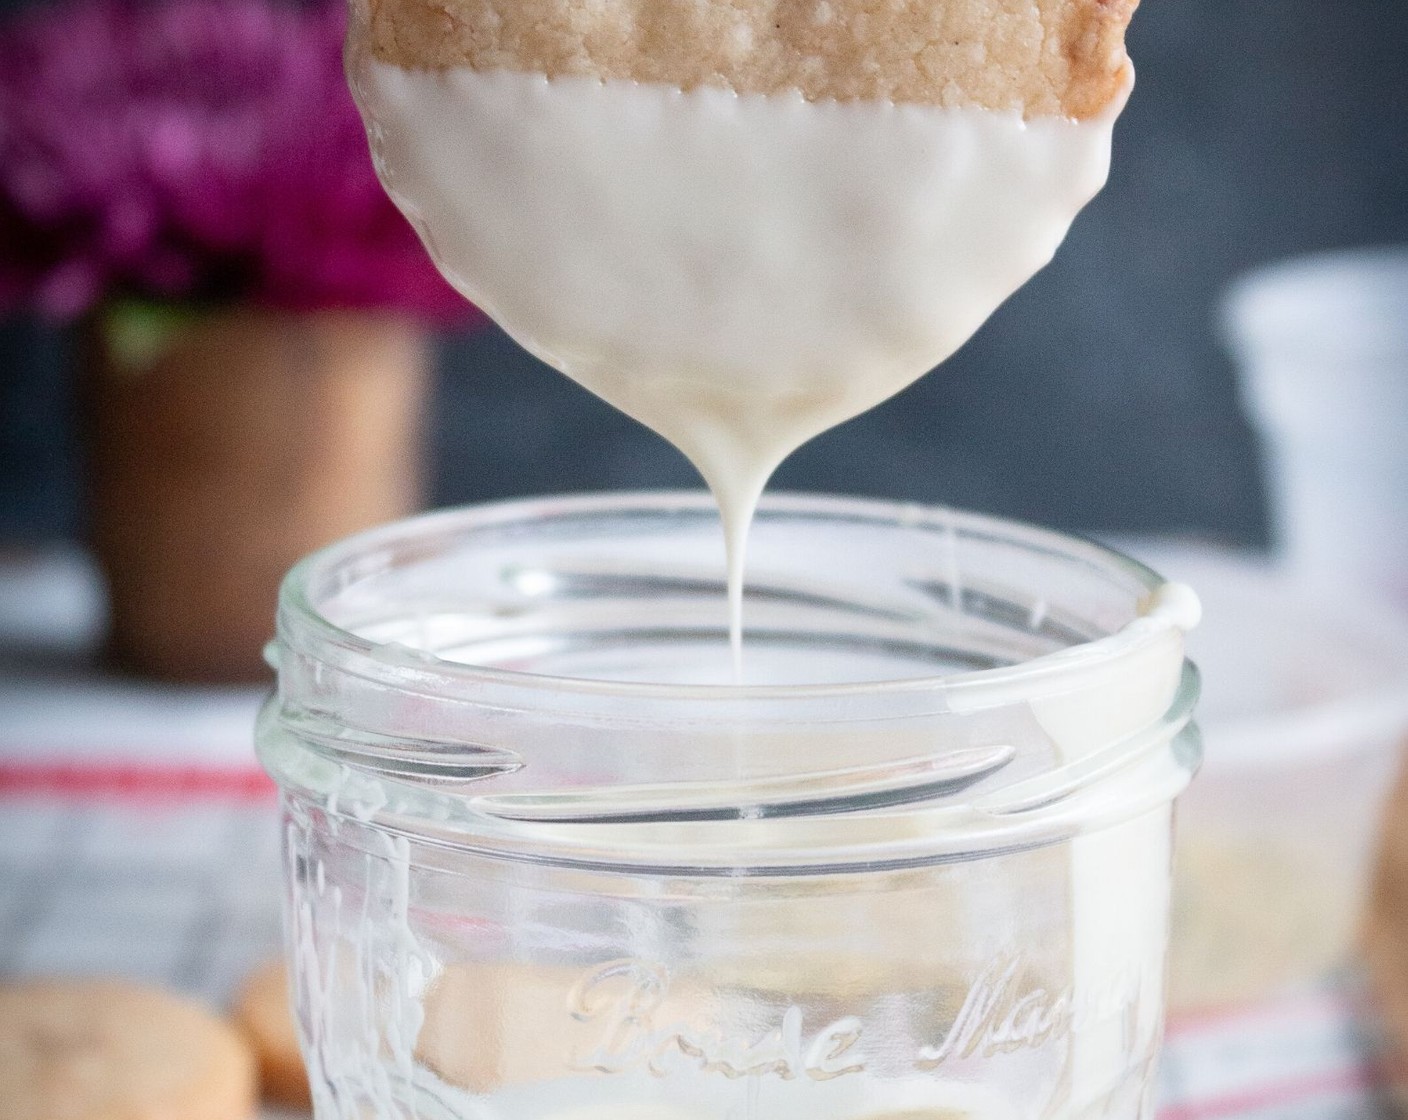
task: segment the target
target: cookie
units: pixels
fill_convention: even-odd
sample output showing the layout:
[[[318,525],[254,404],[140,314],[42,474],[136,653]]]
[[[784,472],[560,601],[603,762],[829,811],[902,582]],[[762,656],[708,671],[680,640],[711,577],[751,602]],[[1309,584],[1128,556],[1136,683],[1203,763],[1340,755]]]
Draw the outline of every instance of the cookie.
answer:
[[[663,972],[638,962],[618,961],[596,966],[535,966],[510,962],[454,964],[441,973],[427,993],[424,1006],[425,1016],[416,1047],[416,1059],[447,1083],[479,1093],[602,1070],[619,1072],[636,1067],[641,1036],[697,1017],[708,1004],[699,987],[671,981]]]
[[[758,95],[800,91],[807,100],[883,100],[1086,118],[1098,114],[1119,97],[1130,77],[1123,35],[1139,0],[715,0],[594,0],[354,0],[354,46],[368,48],[381,61],[405,67],[437,69],[458,66],[665,83],[687,90],[705,84]]]
[[[251,1050],[235,1030],[194,1003],[174,995],[118,980],[79,979],[21,982],[0,986],[0,1112],[12,1120],[252,1120],[256,1103],[255,1063]]]
[[[268,1102],[298,1108],[311,1108],[311,1097],[307,1072],[303,1060],[289,997],[289,977],[283,960],[274,960],[260,967],[246,981],[233,1008],[233,1018],[253,1047],[257,1059],[261,1091]]]
[[[507,1086],[564,1076],[571,1071],[564,1031],[573,1025],[568,1010],[569,996],[579,977],[576,971],[505,963],[450,965],[435,981],[425,998],[425,1017],[416,1045],[416,1058],[445,1081],[475,1093],[486,1093]]]

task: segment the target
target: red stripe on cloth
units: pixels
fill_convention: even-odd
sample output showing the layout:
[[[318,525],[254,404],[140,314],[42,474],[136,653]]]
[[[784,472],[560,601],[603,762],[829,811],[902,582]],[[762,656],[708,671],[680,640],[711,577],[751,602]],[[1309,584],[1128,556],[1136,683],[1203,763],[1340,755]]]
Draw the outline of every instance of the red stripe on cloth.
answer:
[[[1199,1035],[1210,1030],[1235,1024],[1240,1025],[1260,1019],[1267,1019],[1277,1023],[1315,1021],[1353,1017],[1357,1006],[1349,993],[1336,990],[1331,990],[1271,1000],[1206,1007],[1194,1011],[1174,1012],[1169,1015],[1165,1034],[1172,1039],[1184,1034]]]
[[[264,771],[252,766],[205,767],[192,765],[154,765],[98,763],[29,764],[0,763],[0,797],[55,797],[67,799],[110,799],[140,801],[226,800],[253,801],[270,799],[277,788]]]
[[[1252,1113],[1294,1103],[1298,1104],[1321,1097],[1370,1091],[1376,1087],[1376,1081],[1370,1072],[1357,1067],[1344,1069],[1302,1079],[1277,1083],[1205,1101],[1191,1102],[1165,1107],[1158,1112],[1158,1120],[1209,1120]]]

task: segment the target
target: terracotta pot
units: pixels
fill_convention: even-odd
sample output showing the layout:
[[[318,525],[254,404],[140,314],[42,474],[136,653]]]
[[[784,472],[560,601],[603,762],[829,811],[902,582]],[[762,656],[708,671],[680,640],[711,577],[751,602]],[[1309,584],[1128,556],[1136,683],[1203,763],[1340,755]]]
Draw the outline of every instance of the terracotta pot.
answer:
[[[355,313],[292,314],[242,309],[199,314],[128,305],[96,319],[89,331],[84,385],[92,543],[111,596],[109,652],[120,666],[150,675],[192,681],[238,681],[264,678],[261,648],[272,634],[277,587],[283,574],[301,555],[341,536],[412,512],[420,498],[423,402],[428,378],[428,349],[419,328],[398,319]]]

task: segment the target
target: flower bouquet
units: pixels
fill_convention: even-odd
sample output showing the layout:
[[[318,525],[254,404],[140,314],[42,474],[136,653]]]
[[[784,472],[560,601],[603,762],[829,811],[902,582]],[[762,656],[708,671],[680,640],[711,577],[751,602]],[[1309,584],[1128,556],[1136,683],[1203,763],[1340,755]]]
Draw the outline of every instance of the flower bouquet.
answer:
[[[376,180],[361,123],[341,75],[342,3],[295,6],[262,0],[93,0],[34,8],[0,28],[0,311],[30,311],[83,324],[81,399],[86,426],[93,545],[112,594],[111,651],[131,668],[180,678],[237,679],[259,673],[259,650],[270,631],[277,580],[297,556],[337,536],[408,512],[419,498],[420,415],[427,368],[426,325],[471,325],[479,314],[446,284]]]

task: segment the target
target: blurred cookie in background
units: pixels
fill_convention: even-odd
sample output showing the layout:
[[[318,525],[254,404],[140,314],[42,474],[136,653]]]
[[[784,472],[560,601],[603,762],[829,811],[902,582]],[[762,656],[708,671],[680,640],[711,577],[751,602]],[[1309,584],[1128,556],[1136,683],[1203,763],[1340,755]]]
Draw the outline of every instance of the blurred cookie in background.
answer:
[[[256,1105],[255,1059],[249,1046],[233,1028],[192,1001],[170,993],[120,980],[88,978],[23,981],[0,986],[0,1102],[10,1120],[254,1120]]]
[[[250,975],[239,995],[232,1012],[236,1023],[253,1048],[257,1060],[261,1091],[266,1102],[287,1107],[306,1109],[312,1107],[308,1077],[301,1052],[291,1006],[287,968],[280,958],[266,963]]]

